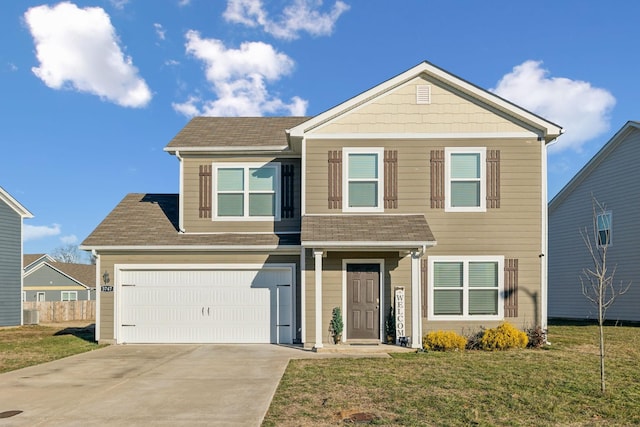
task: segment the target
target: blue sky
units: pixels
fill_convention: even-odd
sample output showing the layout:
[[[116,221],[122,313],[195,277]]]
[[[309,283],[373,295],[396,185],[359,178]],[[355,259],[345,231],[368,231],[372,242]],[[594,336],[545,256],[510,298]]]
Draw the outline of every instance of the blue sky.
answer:
[[[4,0],[0,4],[0,185],[36,216],[25,221],[25,253],[47,253],[67,244],[79,244],[128,192],[174,193],[178,191],[178,161],[162,149],[193,115],[315,115],[426,60],[564,126],[566,131],[549,155],[549,194],[551,198],[627,120],[640,120],[640,61],[636,54],[640,31],[637,19],[640,3],[617,0],[605,2],[578,0],[523,2],[511,1],[414,1],[228,0],[106,0],[57,2]]]

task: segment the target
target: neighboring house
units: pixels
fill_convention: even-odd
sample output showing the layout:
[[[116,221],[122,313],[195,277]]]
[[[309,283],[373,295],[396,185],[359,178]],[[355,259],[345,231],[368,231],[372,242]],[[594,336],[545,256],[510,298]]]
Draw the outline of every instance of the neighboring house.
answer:
[[[632,283],[628,292],[618,298],[606,313],[606,319],[640,321],[640,251],[638,245],[640,230],[637,225],[640,200],[634,193],[640,182],[640,172],[636,162],[640,161],[640,122],[628,121],[551,201],[549,207],[549,316],[555,318],[598,319],[598,308],[583,295],[580,277],[583,269],[593,267],[593,262],[579,231],[586,230],[588,237],[594,242],[607,244],[607,264],[609,271],[615,270],[614,283]],[[597,228],[594,233],[592,197],[605,206],[606,212],[596,212]]]
[[[23,324],[23,315],[21,294],[22,290],[22,255],[23,245],[22,241],[23,219],[34,216],[0,186],[0,326],[14,326]]]
[[[47,254],[24,255],[23,301],[66,301],[89,300],[95,299],[96,285],[96,269],[95,265],[58,262]]]
[[[345,330],[342,337],[346,343],[381,342],[385,334],[384,321],[397,292],[404,310],[396,313],[413,347],[420,347],[422,334],[429,330],[452,329],[469,332],[507,320],[521,327],[546,324],[546,145],[562,133],[560,127],[429,63],[424,62],[314,117],[193,118],[164,149],[179,160],[179,194],[128,194],[81,245],[96,254],[100,276],[108,279],[98,294],[97,339],[109,342],[246,342],[301,343],[308,348],[320,348],[330,342],[329,323],[333,307],[343,307]]]

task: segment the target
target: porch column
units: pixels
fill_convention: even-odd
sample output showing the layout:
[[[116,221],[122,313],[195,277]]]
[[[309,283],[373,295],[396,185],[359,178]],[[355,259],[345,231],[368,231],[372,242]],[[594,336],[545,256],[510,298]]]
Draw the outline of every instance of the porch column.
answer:
[[[322,262],[323,252],[315,250],[313,252],[315,263],[315,312],[316,316],[315,331],[315,348],[318,349],[323,347],[322,338]]]
[[[422,347],[422,333],[421,296],[420,271],[420,261],[422,254],[420,251],[411,251],[411,317],[412,321],[411,340],[411,347],[418,349]]]

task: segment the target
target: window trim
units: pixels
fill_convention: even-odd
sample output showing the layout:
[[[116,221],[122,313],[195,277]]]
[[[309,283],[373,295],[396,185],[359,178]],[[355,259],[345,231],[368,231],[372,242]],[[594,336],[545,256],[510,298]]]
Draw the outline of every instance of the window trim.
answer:
[[[345,147],[343,150],[343,181],[342,185],[343,189],[343,212],[359,212],[363,213],[384,212],[384,147]],[[349,204],[349,154],[377,154],[377,160],[378,175],[377,180],[377,207],[350,207]]]
[[[76,291],[61,291],[61,301],[77,301],[78,299],[78,292]],[[74,295],[75,297],[75,299],[64,299],[64,295],[66,292],[69,296]]]
[[[486,147],[445,147],[445,160],[444,164],[445,172],[445,212],[486,212],[486,187],[487,183],[486,170]],[[479,154],[480,172],[480,190],[479,199],[480,205],[476,207],[455,207],[451,205],[452,201],[451,188],[452,179],[451,174],[451,160],[452,154]]]
[[[220,162],[212,164],[212,213],[211,218],[215,221],[281,221],[281,162],[270,161],[272,162]],[[266,167],[275,169],[275,181],[274,216],[249,216],[249,196],[251,192],[248,187],[248,176],[250,168],[262,168]],[[218,216],[218,201],[217,178],[219,169],[230,169],[232,168],[242,168],[245,186],[243,190],[244,206],[243,216]]]
[[[46,300],[46,293],[44,292],[39,291],[37,292],[36,293],[36,302],[45,302]],[[40,296],[42,296],[42,299],[40,299]]]
[[[613,215],[611,210],[608,210],[596,215],[596,237],[597,247],[602,248],[607,247],[611,247],[613,243],[613,234],[612,230],[613,220]],[[599,218],[606,215],[610,216],[609,217],[608,237],[608,241],[606,244],[602,244],[600,237],[600,232],[601,230],[599,226]],[[605,230],[607,229],[602,229]]]
[[[479,321],[504,320],[504,256],[428,256],[428,285],[427,289],[428,295],[428,320],[437,321],[451,321],[466,320]],[[468,309],[469,302],[468,297],[469,293],[468,278],[468,266],[470,262],[497,262],[498,296],[498,311],[497,315],[468,315]],[[435,262],[463,262],[463,315],[434,315],[434,293],[435,289],[434,284],[434,276]]]

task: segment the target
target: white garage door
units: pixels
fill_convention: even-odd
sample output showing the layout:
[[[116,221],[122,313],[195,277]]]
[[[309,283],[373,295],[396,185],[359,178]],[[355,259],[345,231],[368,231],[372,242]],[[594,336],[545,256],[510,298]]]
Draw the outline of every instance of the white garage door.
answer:
[[[292,306],[293,272],[291,267],[273,267],[263,266],[258,268],[227,269],[218,267],[206,269],[150,269],[121,268],[118,273],[120,314],[118,343],[292,343]]]

